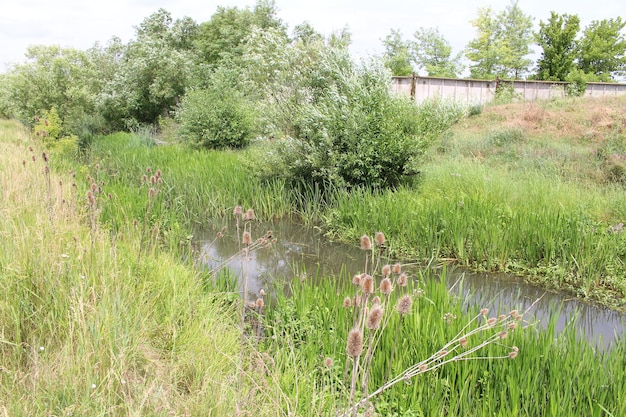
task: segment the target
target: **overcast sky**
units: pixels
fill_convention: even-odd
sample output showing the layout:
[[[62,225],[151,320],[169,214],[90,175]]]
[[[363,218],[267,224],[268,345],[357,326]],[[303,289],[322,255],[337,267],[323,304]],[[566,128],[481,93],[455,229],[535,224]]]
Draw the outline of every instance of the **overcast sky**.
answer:
[[[170,12],[175,20],[187,16],[199,23],[209,20],[219,6],[253,7],[256,0],[180,0],[172,1],[150,0],[113,0],[101,1],[79,0],[0,0],[0,71],[6,71],[8,62],[24,62],[24,54],[29,45],[58,45],[88,50],[96,41],[105,43],[115,35],[127,42],[134,37],[136,27],[143,19],[162,8]],[[277,0],[278,16],[291,28],[305,21],[310,22],[316,30],[325,34],[347,27],[352,35],[354,55],[363,56],[383,53],[382,41],[393,29],[399,29],[408,40],[418,28],[438,28],[440,32],[452,45],[455,53],[461,51],[476,34],[470,22],[477,17],[479,7],[491,6],[496,12],[502,10],[509,4],[509,0],[435,0],[429,1],[367,0]],[[591,21],[626,16],[626,0],[519,0],[519,5],[524,13],[533,17],[536,29],[540,20],[547,21],[551,12],[577,14],[581,20],[581,30]]]

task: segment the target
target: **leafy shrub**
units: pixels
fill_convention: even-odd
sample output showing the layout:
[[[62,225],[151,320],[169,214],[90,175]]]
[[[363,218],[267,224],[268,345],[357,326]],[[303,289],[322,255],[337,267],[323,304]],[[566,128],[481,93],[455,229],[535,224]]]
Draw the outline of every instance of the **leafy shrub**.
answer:
[[[468,116],[473,117],[471,116],[476,116],[481,114],[483,109],[483,105],[481,104],[473,104],[469,106],[468,111]]]
[[[250,103],[241,92],[236,89],[224,74],[216,74],[214,78],[206,88],[189,91],[184,97],[180,106],[176,113],[176,118],[180,125],[180,137],[186,142],[197,147],[212,148],[239,148],[248,145],[255,132],[255,116],[254,111]]]
[[[507,128],[509,129],[504,129],[493,131],[488,134],[488,141],[493,145],[497,147],[503,147],[503,146],[521,142],[524,138],[524,134],[522,129],[516,128]]]
[[[394,95],[389,88],[390,75],[379,61],[357,66],[349,60],[335,59],[329,54],[328,59],[321,62],[311,78],[308,88],[310,99],[294,108],[292,136],[279,149],[280,163],[277,168],[293,183],[315,184],[323,188],[361,186],[380,188],[396,186],[403,178],[418,173],[420,160],[425,150],[437,133],[441,132],[460,117],[461,109],[450,112],[443,110],[441,103],[426,103],[421,110],[410,99]],[[340,55],[344,51],[334,51]]]

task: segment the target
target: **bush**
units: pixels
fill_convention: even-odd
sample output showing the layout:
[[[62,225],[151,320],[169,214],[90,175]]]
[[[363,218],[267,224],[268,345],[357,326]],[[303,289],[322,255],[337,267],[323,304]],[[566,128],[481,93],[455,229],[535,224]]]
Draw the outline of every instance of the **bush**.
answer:
[[[190,91],[185,95],[179,108],[176,113],[176,118],[180,125],[179,133],[182,140],[194,146],[208,148],[240,148],[248,145],[255,132],[255,116],[253,108],[247,99],[233,85],[224,74],[216,74],[213,79],[206,88]]]
[[[418,173],[422,155],[435,136],[456,121],[461,114],[460,108],[451,113],[445,110],[441,103],[428,103],[421,109],[407,98],[394,95],[389,88],[390,75],[380,62],[374,62],[357,66],[349,60],[334,59],[330,53],[328,61],[322,61],[315,74],[324,76],[313,78],[309,88],[311,99],[295,108],[293,119],[293,137],[288,138],[279,150],[280,162],[278,170],[292,183],[314,184],[322,188],[362,186],[382,188],[397,186],[403,178]]]

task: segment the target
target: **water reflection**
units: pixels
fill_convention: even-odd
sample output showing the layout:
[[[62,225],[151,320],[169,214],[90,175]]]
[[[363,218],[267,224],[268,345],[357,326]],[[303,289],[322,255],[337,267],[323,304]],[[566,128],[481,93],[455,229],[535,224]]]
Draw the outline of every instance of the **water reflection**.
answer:
[[[617,338],[626,334],[626,315],[593,305],[584,304],[566,295],[558,293],[547,293],[542,289],[532,286],[510,276],[502,274],[475,274],[459,268],[448,270],[447,280],[456,294],[462,297],[465,303],[486,307],[493,311],[507,312],[513,308],[523,311],[540,298],[531,311],[540,322],[547,323],[551,315],[557,315],[556,332],[562,331],[574,318],[576,328],[599,348],[608,346]],[[364,266],[363,253],[358,247],[329,242],[314,228],[307,228],[286,219],[267,224],[254,224],[252,231],[253,239],[264,235],[267,230],[272,230],[276,241],[270,248],[263,248],[251,253],[246,264],[239,257],[228,266],[236,276],[241,276],[243,267],[247,268],[249,295],[253,300],[261,289],[271,288],[276,279],[289,279],[301,275],[333,277],[350,277],[355,273],[361,272]],[[212,269],[231,257],[239,250],[235,223],[226,221],[222,224],[196,231],[194,241],[199,251],[199,260],[205,267]],[[214,239],[221,227],[227,227],[222,238]]]

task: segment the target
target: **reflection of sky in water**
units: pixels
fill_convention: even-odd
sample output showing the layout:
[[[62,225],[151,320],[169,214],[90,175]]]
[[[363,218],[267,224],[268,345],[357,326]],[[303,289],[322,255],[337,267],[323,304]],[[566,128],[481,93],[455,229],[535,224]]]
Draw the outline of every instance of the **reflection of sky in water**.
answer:
[[[356,247],[328,242],[316,229],[304,227],[289,221],[284,220],[268,224],[254,224],[252,231],[253,239],[263,236],[267,230],[272,230],[277,241],[269,248],[262,248],[250,253],[248,262],[239,256],[229,264],[234,275],[242,277],[242,267],[247,268],[249,297],[254,300],[262,288],[267,290],[276,279],[286,280],[298,275],[319,276],[350,276],[363,270],[363,252]],[[626,332],[626,315],[595,306],[582,303],[566,295],[548,292],[502,274],[474,274],[455,269],[447,279],[466,303],[476,304],[494,311],[507,312],[514,308],[523,311],[540,298],[539,302],[533,307],[531,314],[544,323],[548,322],[551,314],[559,314],[555,331],[560,332],[571,320],[576,319],[575,326],[598,346],[607,345]],[[200,252],[200,262],[205,266],[212,269],[238,252],[239,248],[235,223],[229,223],[222,239],[215,239],[219,227],[213,230],[196,231],[195,242]]]

